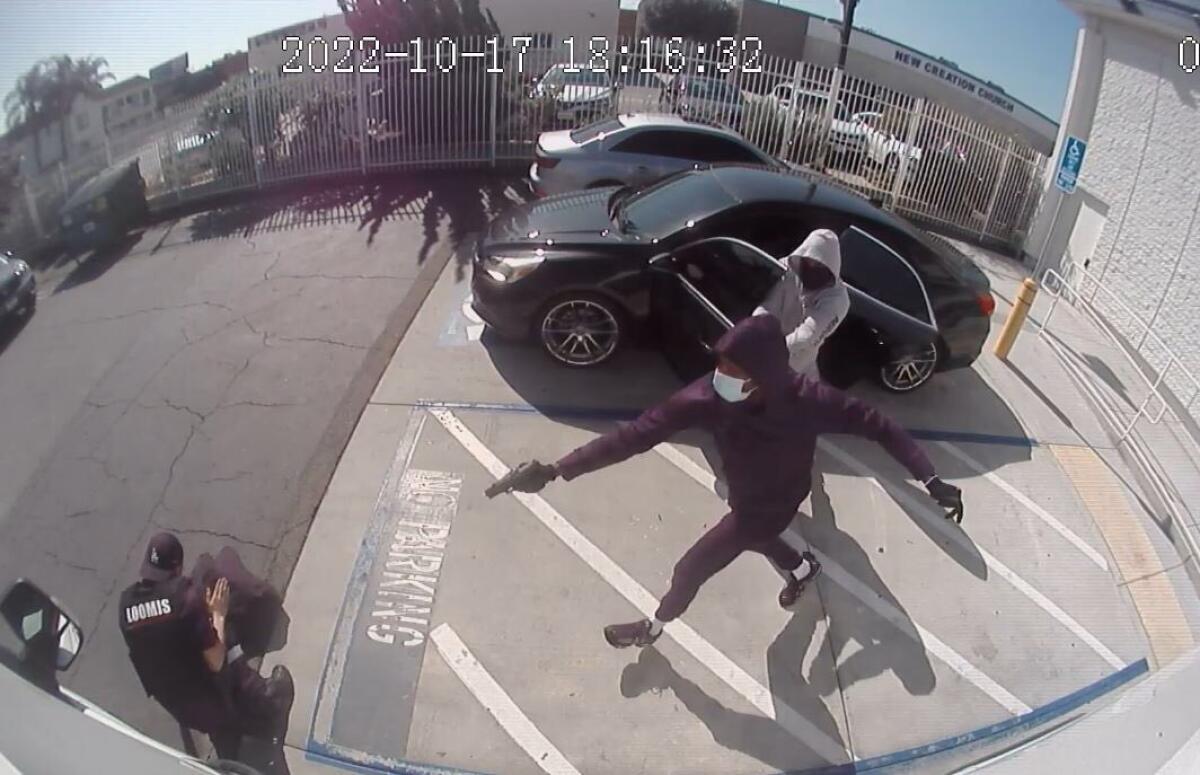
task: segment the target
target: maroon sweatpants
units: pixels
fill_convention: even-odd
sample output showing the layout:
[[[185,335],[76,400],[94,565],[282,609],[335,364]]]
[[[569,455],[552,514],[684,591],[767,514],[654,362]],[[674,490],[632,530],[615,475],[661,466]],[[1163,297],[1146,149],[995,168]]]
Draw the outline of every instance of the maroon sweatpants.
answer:
[[[787,544],[780,536],[787,523],[771,538],[763,539],[760,533],[752,533],[744,528],[734,513],[730,512],[696,542],[675,565],[670,588],[663,597],[655,615],[658,620],[665,622],[675,619],[682,615],[706,581],[729,564],[744,551],[753,551],[764,555],[785,570],[795,570],[802,562],[801,555]]]

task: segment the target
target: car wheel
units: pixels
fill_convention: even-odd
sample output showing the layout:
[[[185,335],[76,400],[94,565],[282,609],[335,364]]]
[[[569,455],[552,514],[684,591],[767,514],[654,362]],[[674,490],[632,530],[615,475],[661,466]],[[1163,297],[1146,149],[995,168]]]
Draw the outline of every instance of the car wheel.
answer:
[[[915,351],[901,354],[895,354],[879,367],[878,380],[883,388],[893,393],[904,393],[913,391],[927,383],[934,373],[939,359],[939,354],[936,344],[929,344]]]
[[[552,359],[567,366],[578,367],[596,366],[610,359],[624,341],[627,328],[623,311],[613,302],[600,296],[588,294],[563,296],[546,306],[537,323],[538,336],[544,350]]]

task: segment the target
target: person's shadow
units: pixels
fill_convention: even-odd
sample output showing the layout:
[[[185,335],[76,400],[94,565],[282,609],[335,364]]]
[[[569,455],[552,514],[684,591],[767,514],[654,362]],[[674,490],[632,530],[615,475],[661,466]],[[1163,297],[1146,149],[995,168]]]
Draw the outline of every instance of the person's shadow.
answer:
[[[855,538],[838,527],[831,501],[824,485],[824,475],[814,471],[812,494],[810,498],[811,519],[801,519],[794,526],[812,546],[839,566],[838,570],[849,575],[878,600],[873,604],[893,611],[892,615],[886,619],[856,598],[827,575],[817,581],[829,622],[823,650],[831,655],[837,667],[836,676],[827,672],[817,672],[810,676],[811,685],[823,697],[839,687],[843,692],[857,682],[890,672],[896,675],[910,695],[929,695],[937,682],[929,658],[916,627],[902,605],[876,572],[867,553]],[[856,643],[860,648],[843,662],[840,658],[850,643]]]
[[[848,757],[833,761],[802,742],[777,721],[755,713],[745,713],[728,708],[711,696],[697,684],[684,676],[654,647],[642,649],[637,661],[626,666],[620,676],[620,692],[627,698],[634,698],[648,691],[671,690],[682,704],[707,727],[715,742],[724,747],[742,752],[776,770],[785,771],[844,763]],[[812,628],[801,623],[807,616],[796,614],[768,649],[769,686],[778,708],[785,703],[822,733],[844,748],[838,727],[826,704],[812,687],[808,686],[800,675],[800,663],[805,652],[803,631],[807,630],[810,640]]]
[[[778,707],[788,706],[837,744],[844,745],[836,722],[825,699],[840,690],[840,703],[846,703],[845,691],[856,683],[891,671],[911,695],[929,695],[936,686],[936,675],[914,624],[902,606],[875,571],[866,552],[851,535],[840,530],[821,473],[815,473],[811,501],[812,518],[801,515],[791,529],[802,534],[814,548],[838,565],[837,576],[847,573],[880,602],[876,604],[893,610],[887,619],[859,602],[826,572],[804,594],[819,596],[829,623],[819,654],[805,677],[802,663],[815,635],[818,618],[808,613],[795,613],[767,649],[768,687]],[[659,651],[644,648],[637,661],[624,668],[619,686],[624,697],[635,697],[645,692],[670,689],[689,711],[705,724],[716,743],[744,753],[778,770],[787,771],[839,763],[801,743],[783,724],[760,715],[731,710],[706,693],[699,685],[681,675]],[[852,642],[859,649],[843,662],[838,661]]]

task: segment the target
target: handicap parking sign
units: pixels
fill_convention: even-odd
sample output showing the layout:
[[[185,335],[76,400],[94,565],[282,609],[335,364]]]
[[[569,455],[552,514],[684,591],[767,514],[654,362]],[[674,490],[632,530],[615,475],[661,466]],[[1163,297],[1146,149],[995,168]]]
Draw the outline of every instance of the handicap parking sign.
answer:
[[[1085,141],[1073,136],[1068,136],[1062,153],[1060,157],[1055,178],[1055,186],[1065,193],[1069,194],[1075,191],[1087,145]]]

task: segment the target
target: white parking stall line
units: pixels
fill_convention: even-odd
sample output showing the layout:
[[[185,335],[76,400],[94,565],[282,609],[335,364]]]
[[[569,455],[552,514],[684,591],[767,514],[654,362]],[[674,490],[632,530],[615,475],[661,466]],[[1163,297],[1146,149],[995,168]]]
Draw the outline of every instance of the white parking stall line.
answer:
[[[1109,567],[1106,558],[1092,546],[1037,503],[992,471],[987,470],[985,466],[951,443],[940,440],[939,445],[966,465],[995,485],[1039,518],[1048,526],[1057,532],[1101,569],[1107,571]]]
[[[827,555],[813,547],[812,551],[821,563],[824,573],[838,585],[899,630],[909,635],[953,671],[982,691],[1013,715],[1019,715],[1030,712],[1032,708],[1014,695],[926,628],[880,597],[875,591],[852,575]],[[805,550],[805,542],[792,528],[783,534],[783,540],[797,550]]]
[[[1091,648],[1114,669],[1122,669],[1126,664],[1096,637],[1065,611],[993,555],[967,538],[960,527],[945,519],[942,515],[898,488],[879,479],[874,471],[834,444],[822,439],[817,442],[821,448],[911,510],[944,536],[970,551],[977,551],[989,569],[1004,579]]]
[[[666,625],[665,630],[681,647],[768,718],[772,718],[798,740],[830,763],[848,762],[854,758],[843,744],[829,736],[780,699],[772,696],[771,692],[683,621],[676,620]],[[539,495],[513,492],[513,496],[560,540],[632,605],[649,618],[656,611],[659,601]],[[443,409],[429,409],[431,413],[447,430],[490,474],[498,479],[508,472],[509,468],[451,412]]]
[[[432,630],[431,637],[441,656],[470,692],[509,735],[547,775],[580,775],[578,771],[529,719],[473,655],[449,624],[443,623]]]
[[[800,551],[810,548],[822,564],[824,573],[839,586],[898,629],[918,642],[956,673],[986,694],[1012,714],[1018,715],[1031,711],[1030,707],[928,630],[908,617],[847,571],[828,555],[809,545],[790,528],[782,537],[789,545]],[[661,444],[654,448],[662,456],[703,487],[715,493],[715,478],[712,473],[670,444]]]

